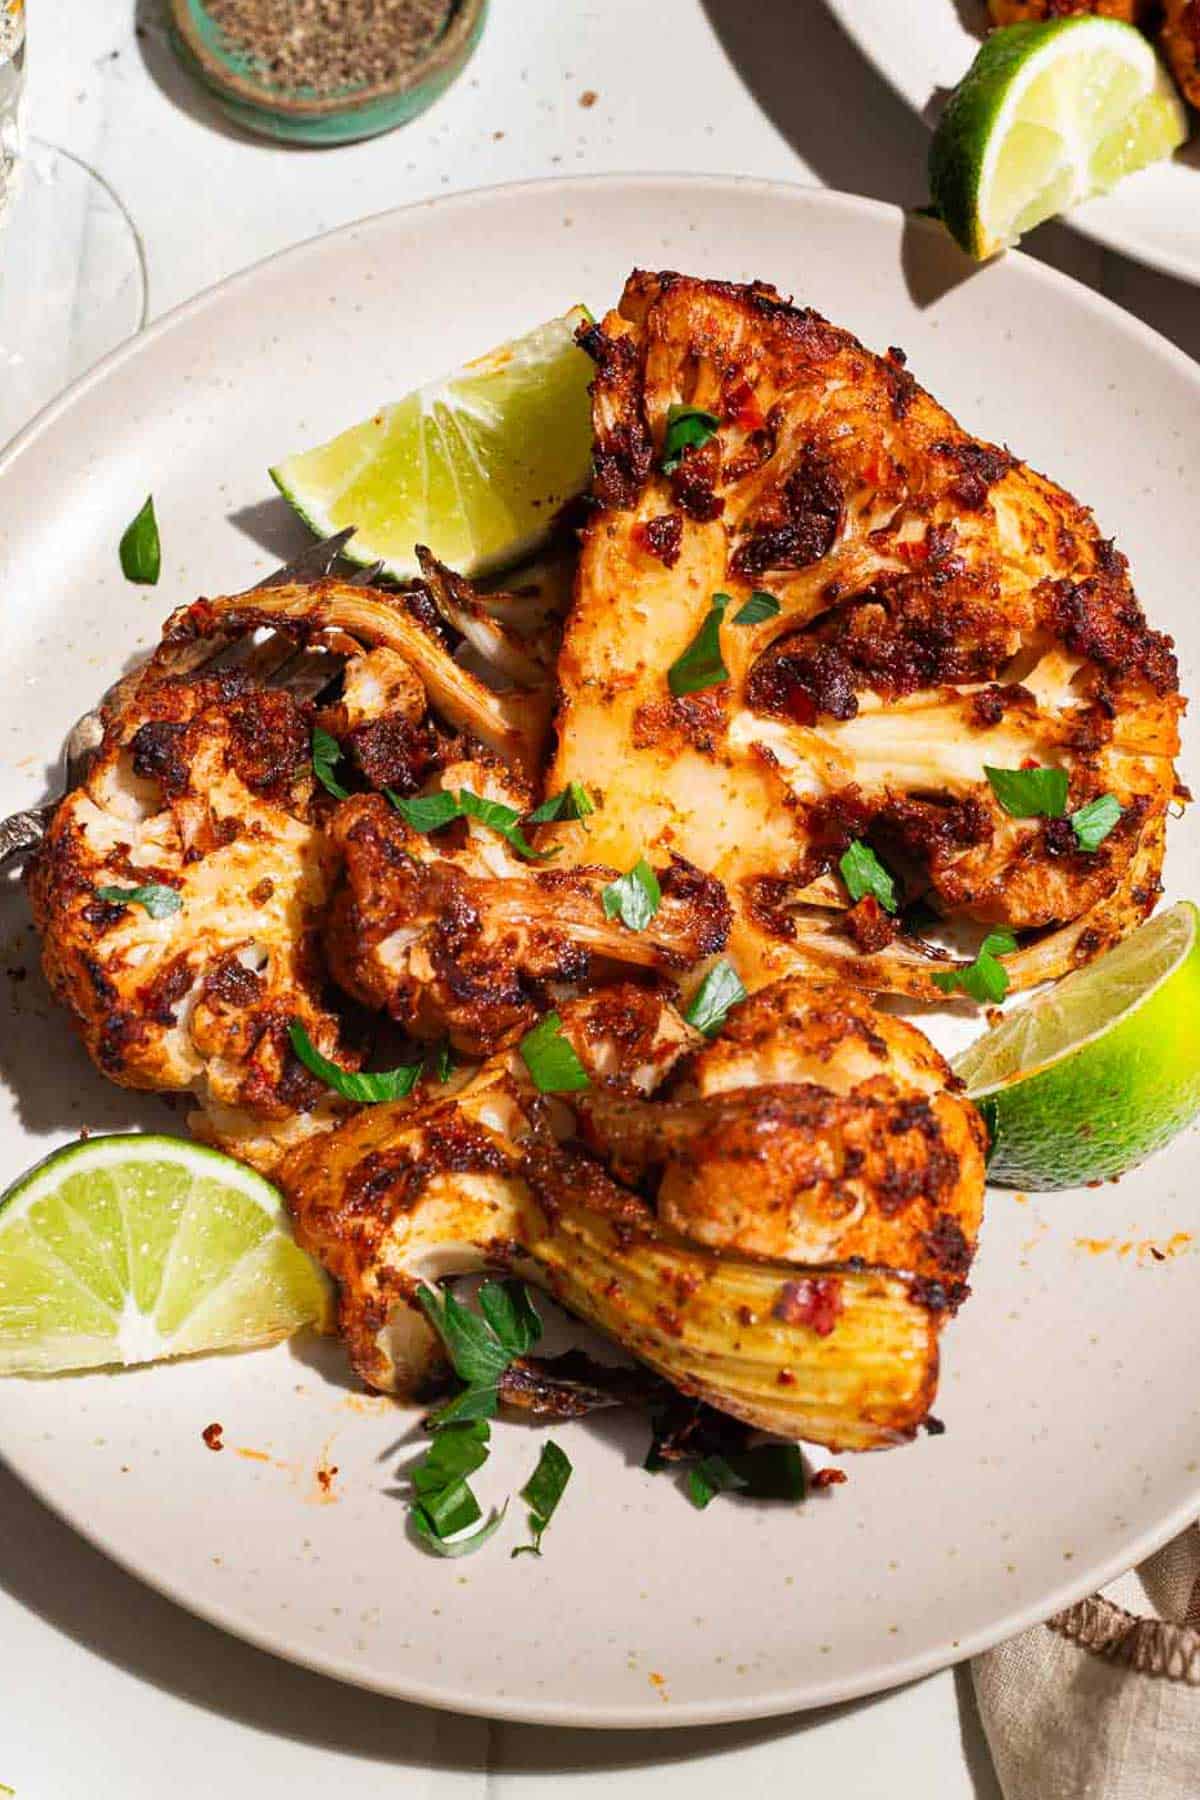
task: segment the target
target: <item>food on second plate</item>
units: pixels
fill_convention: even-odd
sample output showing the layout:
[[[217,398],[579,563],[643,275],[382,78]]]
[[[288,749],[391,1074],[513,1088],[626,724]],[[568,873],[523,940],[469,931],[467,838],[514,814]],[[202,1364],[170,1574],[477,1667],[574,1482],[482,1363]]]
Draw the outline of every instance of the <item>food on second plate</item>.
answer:
[[[307,1324],[329,1330],[332,1312],[330,1286],[317,1265],[294,1244],[281,1195],[244,1164],[172,1137],[131,1135],[91,1138],[54,1153],[0,1199],[0,1373],[45,1374],[270,1344]]]
[[[1014,23],[989,34],[965,77],[948,99],[930,147],[929,174],[932,205],[959,244],[979,260],[1017,242],[1024,232],[1092,195],[1109,191],[1124,177],[1172,153],[1188,136],[1187,112],[1147,38],[1130,24],[1090,16],[1053,17],[1042,23]]]
[[[1192,106],[1200,106],[1200,13],[1194,0],[1127,0],[987,0],[991,22],[999,28],[1015,23],[1089,14],[1115,19],[1157,35],[1163,54],[1182,93]]]
[[[270,471],[283,494],[320,537],[352,525],[356,532],[347,552],[365,565],[379,560],[396,580],[415,579],[421,572],[414,546],[427,543],[438,557],[467,577],[510,566],[549,538],[565,505],[585,490],[590,476],[591,440],[587,396],[590,367],[575,343],[575,328],[589,316],[578,307],[471,362],[451,376],[431,382],[317,448],[291,456]]]
[[[595,360],[596,483],[558,669],[560,701],[548,791],[580,782],[604,796],[593,819],[556,829],[571,854],[627,867],[636,855],[676,852],[722,881],[734,913],[729,952],[748,987],[789,971],[937,1000],[936,975],[955,966],[918,933],[905,909],[923,901],[945,921],[1018,935],[1001,962],[1014,988],[1050,979],[1117,942],[1156,901],[1181,706],[1172,641],[1146,625],[1123,558],[1074,498],[1008,452],[968,435],[914,380],[898,351],[880,358],[816,314],[786,305],[772,289],[636,273],[616,310],[583,336]]]
[[[339,1282],[339,1323],[357,1370],[372,1386],[413,1398],[432,1396],[447,1376],[445,1355],[419,1297],[429,1281],[498,1263],[539,1284],[685,1392],[763,1430],[851,1450],[883,1447],[911,1436],[933,1402],[939,1327],[964,1296],[982,1209],[984,1136],[978,1113],[952,1087],[947,1066],[913,1026],[879,1013],[852,989],[813,991],[794,981],[769,988],[740,1006],[722,1037],[709,1044],[660,993],[620,984],[565,1003],[550,1035],[490,1059],[454,1095],[369,1109],[287,1160],[281,1173],[302,1242]],[[566,1049],[570,1076],[548,1071],[542,1056],[554,1039]]]
[[[1165,1144],[1200,1114],[1200,914],[1191,902],[1182,902],[1150,920],[1092,967],[1072,973],[1050,991],[1015,1010],[966,1049],[954,1066],[988,1120],[992,1143],[989,1180],[1039,1190],[1076,1186],[1118,1176]]]

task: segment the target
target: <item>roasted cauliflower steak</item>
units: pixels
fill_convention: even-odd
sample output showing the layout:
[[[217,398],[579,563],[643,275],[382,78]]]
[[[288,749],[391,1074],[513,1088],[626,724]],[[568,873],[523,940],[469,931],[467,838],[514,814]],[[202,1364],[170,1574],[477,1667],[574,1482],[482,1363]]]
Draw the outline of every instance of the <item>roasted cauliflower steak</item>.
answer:
[[[84,783],[61,802],[30,876],[29,891],[49,986],[72,1014],[90,1055],[103,1073],[122,1086],[194,1095],[198,1107],[189,1120],[195,1134],[270,1172],[284,1149],[311,1131],[328,1128],[344,1106],[297,1062],[287,1038],[290,1020],[299,1019],[319,1049],[353,1067],[357,1059],[341,1046],[338,1019],[325,1003],[319,930],[336,872],[332,847],[314,814],[308,718],[289,695],[255,688],[234,674],[194,678],[143,678],[116,712]],[[126,895],[150,889],[152,910]]]
[[[637,853],[682,855],[723,882],[734,912],[731,953],[750,987],[791,971],[936,1001],[931,976],[947,957],[869,894],[852,904],[838,865],[852,842],[865,842],[895,877],[903,904],[923,899],[952,926],[1025,934],[1006,966],[1014,988],[1047,979],[1100,952],[1136,925],[1156,901],[1181,707],[1172,641],[1147,626],[1121,556],[1075,499],[1007,452],[970,436],[912,378],[899,351],[878,357],[816,313],[789,305],[772,289],[636,272],[617,309],[580,335],[594,359],[595,498],[559,662],[557,745],[547,786],[585,781],[602,797],[585,853],[624,868]],[[1121,820],[1095,851],[1079,847],[1068,818],[1013,818],[999,804],[984,771],[1034,766],[1060,767],[1069,775],[1068,813],[1109,792],[1121,803]],[[716,632],[722,666],[690,691],[674,691],[669,673],[705,629]],[[700,412],[709,433],[664,459],[667,431],[681,408]],[[560,834],[572,855],[585,854],[579,829]],[[754,593],[763,597],[744,623],[737,616]]]
[[[301,1240],[339,1282],[341,1328],[357,1370],[370,1385],[411,1398],[431,1397],[446,1380],[445,1358],[417,1300],[422,1283],[484,1267],[512,1269],[603,1330],[678,1389],[758,1428],[847,1450],[886,1447],[913,1435],[936,1393],[938,1328],[962,1298],[979,1227],[984,1175],[984,1127],[939,1056],[910,1024],[881,1015],[856,991],[782,982],[743,1003],[726,1038],[709,1045],[659,992],[621,983],[563,1004],[561,1026],[592,1081],[583,1094],[539,1096],[520,1057],[506,1051],[487,1061],[449,1098],[408,1100],[366,1110],[285,1161],[281,1174]]]

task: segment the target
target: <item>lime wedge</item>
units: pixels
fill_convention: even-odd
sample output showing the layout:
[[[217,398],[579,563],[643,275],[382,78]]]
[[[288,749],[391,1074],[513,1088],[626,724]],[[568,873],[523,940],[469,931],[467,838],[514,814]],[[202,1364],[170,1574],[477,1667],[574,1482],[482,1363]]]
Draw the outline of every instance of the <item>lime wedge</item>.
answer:
[[[1200,914],[1191,902],[1181,902],[1146,923],[1105,956],[1065,977],[1051,991],[1010,1013],[955,1060],[955,1068],[990,1124],[993,1142],[989,1181],[1032,1189],[1060,1188],[1115,1177],[1160,1148],[1200,1112]]]
[[[22,1179],[0,1201],[0,1374],[50,1373],[109,1365],[128,1365],[207,1351],[243,1348],[275,1342],[307,1323],[329,1326],[330,1288],[318,1266],[293,1242],[281,1196],[261,1176],[215,1151],[167,1137],[122,1135],[91,1139],[59,1150]]]
[[[1100,17],[1080,15],[1043,22],[1014,24],[989,35],[965,78],[949,97],[930,148],[929,173],[932,203],[955,238],[972,256],[981,259],[1014,242],[1036,225],[1093,194],[1107,191],[1126,175],[1172,153],[1188,136],[1187,116],[1179,96],[1146,37],[1133,26]]]
[[[423,543],[458,573],[477,576],[513,564],[547,541],[562,505],[586,489],[591,471],[590,358],[575,344],[574,333],[591,315],[578,307],[382,409],[324,445],[288,458],[269,471],[286,499],[320,537],[353,525],[356,534],[345,554],[363,564],[382,562],[389,575],[404,581],[419,575],[413,546]]]

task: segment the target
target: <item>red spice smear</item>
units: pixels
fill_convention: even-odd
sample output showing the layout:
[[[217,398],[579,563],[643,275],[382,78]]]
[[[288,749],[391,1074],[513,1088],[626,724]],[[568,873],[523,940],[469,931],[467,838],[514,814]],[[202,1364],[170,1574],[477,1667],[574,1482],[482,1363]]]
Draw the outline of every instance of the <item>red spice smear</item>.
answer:
[[[840,1469],[831,1467],[819,1470],[813,1473],[811,1480],[812,1487],[816,1489],[823,1489],[845,1483],[848,1478],[846,1472]]]
[[[820,1337],[831,1335],[843,1308],[840,1279],[822,1277],[784,1283],[774,1309],[774,1316],[785,1323],[806,1325]]]

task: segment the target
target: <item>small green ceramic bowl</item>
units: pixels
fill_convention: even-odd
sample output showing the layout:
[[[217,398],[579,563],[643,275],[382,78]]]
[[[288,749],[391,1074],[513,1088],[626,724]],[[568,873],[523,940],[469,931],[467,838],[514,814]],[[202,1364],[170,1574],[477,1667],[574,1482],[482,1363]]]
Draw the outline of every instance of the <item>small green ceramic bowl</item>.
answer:
[[[383,84],[350,88],[332,95],[318,95],[276,86],[254,60],[230,46],[210,16],[204,0],[168,0],[168,15],[173,43],[183,64],[205,86],[228,117],[248,131],[278,139],[312,145],[333,145],[370,137],[403,124],[427,108],[461,72],[479,42],[487,11],[487,0],[455,0],[446,27],[422,59],[400,79]]]

